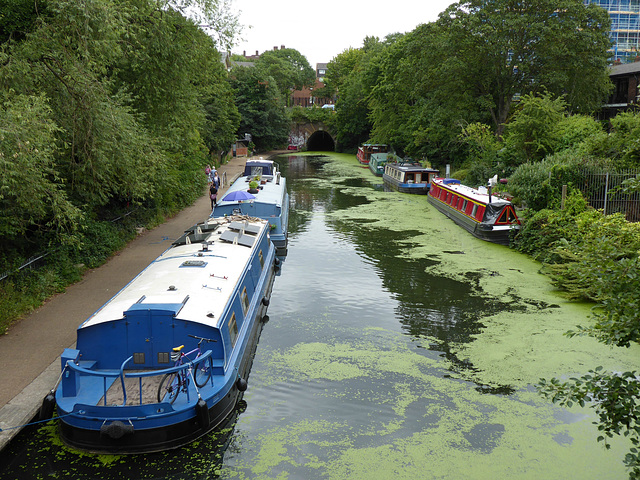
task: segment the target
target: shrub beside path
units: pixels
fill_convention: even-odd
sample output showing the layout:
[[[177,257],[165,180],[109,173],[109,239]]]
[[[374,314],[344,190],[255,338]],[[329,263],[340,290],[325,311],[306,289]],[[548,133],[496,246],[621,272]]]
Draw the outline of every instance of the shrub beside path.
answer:
[[[7,334],[0,336],[0,351],[2,355],[2,366],[0,373],[0,418],[0,450],[20,431],[15,427],[29,423],[38,412],[43,398],[54,386],[60,374],[60,353],[75,344],[77,327],[127,284],[141,271],[170,246],[171,242],[181,236],[187,228],[207,218],[210,213],[210,202],[208,191],[193,204],[152,230],[144,231],[123,249],[98,268],[87,271],[81,281],[66,288],[65,292],[50,299],[41,307],[9,327]],[[243,171],[247,157],[235,157],[218,169],[220,174],[225,173],[227,182],[220,190],[220,199],[231,182]]]

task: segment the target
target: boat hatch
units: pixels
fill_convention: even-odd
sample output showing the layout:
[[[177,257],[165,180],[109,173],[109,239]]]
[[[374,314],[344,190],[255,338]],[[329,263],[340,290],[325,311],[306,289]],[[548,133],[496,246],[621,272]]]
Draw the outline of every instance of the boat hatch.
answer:
[[[172,317],[176,317],[189,298],[187,295],[181,303],[161,303],[161,301],[156,302],[142,303],[145,300],[150,300],[143,296],[137,302],[130,306],[128,310],[124,311],[123,314],[126,317],[145,315],[151,312],[156,315],[167,315]]]
[[[229,229],[244,232],[253,234],[257,234],[260,230],[260,225],[254,224],[250,224],[247,222],[240,222],[234,221],[229,225]]]
[[[207,264],[207,262],[200,260],[188,260],[183,262],[180,266],[181,267],[205,267]]]
[[[229,243],[243,245],[243,246],[252,247],[255,242],[256,235],[260,230],[260,226],[247,223],[249,222],[232,222],[229,227],[220,237],[221,240]]]

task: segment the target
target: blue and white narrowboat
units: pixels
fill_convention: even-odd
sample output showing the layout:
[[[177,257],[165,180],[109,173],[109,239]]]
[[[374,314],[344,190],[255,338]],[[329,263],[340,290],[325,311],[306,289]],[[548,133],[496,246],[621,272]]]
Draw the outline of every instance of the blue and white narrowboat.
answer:
[[[386,164],[384,169],[383,180],[384,185],[389,188],[404,193],[423,194],[427,194],[430,187],[431,180],[439,174],[439,170],[423,167],[420,163],[414,162],[396,162]]]
[[[247,386],[247,379],[269,301],[278,263],[273,243],[269,239],[269,223],[263,220],[242,215],[208,220],[191,228],[78,328],[76,348],[65,349],[61,357],[61,380],[54,394],[62,440],[69,445],[86,451],[109,453],[136,453],[157,451],[177,447],[193,441],[216,427],[232,412]],[[165,379],[174,377],[176,373],[187,379],[178,389],[170,389]],[[192,352],[178,361],[180,353]]]
[[[389,150],[389,146],[384,144],[362,144],[358,149],[356,156],[359,163],[364,165],[368,165],[372,154],[381,153],[387,153]]]
[[[520,230],[521,223],[511,202],[499,195],[491,192],[492,183],[489,188],[481,187],[477,189],[463,185],[458,179],[444,178],[434,178],[428,195],[428,201],[440,211],[478,238],[503,245],[509,245],[511,232]]]
[[[286,186],[286,178],[282,176],[274,161],[261,159],[247,160],[244,171],[231,185],[224,196],[213,209],[211,217],[222,217],[237,214],[247,215],[267,220],[270,225],[270,237],[276,248],[276,255],[281,256],[286,255],[288,238],[289,196]],[[251,182],[256,182],[257,188],[251,189]]]

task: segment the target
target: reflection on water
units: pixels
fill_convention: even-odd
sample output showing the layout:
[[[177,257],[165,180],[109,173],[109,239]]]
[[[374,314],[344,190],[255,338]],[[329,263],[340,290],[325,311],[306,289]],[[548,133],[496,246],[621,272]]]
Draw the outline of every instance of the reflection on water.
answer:
[[[473,345],[489,317],[511,312],[528,325],[560,307],[537,297],[525,298],[511,284],[503,295],[491,295],[484,288],[488,279],[501,280],[495,270],[481,266],[471,271],[438,271],[444,257],[467,258],[458,238],[446,239],[448,223],[430,225],[427,234],[424,229],[429,208],[423,198],[379,190],[380,178],[365,175],[353,156],[295,156],[277,159],[290,190],[291,204],[289,254],[275,283],[269,311],[270,320],[262,332],[245,397],[248,409],[224,430],[186,447],[158,454],[121,457],[80,455],[56,443],[52,426],[28,429],[0,460],[4,468],[0,478],[252,479],[257,478],[392,479],[596,478],[621,472],[619,459],[605,454],[575,415],[571,423],[537,396],[531,386],[516,387],[517,376],[508,384],[477,380],[477,369],[468,358],[457,357],[461,345]],[[421,256],[409,254],[439,241]],[[379,217],[391,219],[387,225],[378,224]],[[396,221],[412,215],[414,223]],[[578,435],[571,427],[581,425]]]

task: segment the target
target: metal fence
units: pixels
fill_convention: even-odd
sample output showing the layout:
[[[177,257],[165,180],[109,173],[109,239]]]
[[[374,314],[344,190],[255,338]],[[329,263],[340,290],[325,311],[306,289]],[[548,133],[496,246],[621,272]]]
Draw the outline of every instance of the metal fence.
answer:
[[[583,170],[583,182],[579,187],[591,206],[597,209],[603,210],[604,215],[616,213],[620,213],[624,214],[626,219],[631,222],[636,222],[640,221],[640,193],[625,194],[621,193],[619,188],[625,180],[636,178],[640,173],[640,169],[627,169],[629,170],[609,171],[603,171]]]

